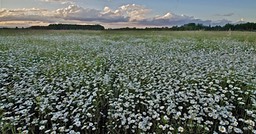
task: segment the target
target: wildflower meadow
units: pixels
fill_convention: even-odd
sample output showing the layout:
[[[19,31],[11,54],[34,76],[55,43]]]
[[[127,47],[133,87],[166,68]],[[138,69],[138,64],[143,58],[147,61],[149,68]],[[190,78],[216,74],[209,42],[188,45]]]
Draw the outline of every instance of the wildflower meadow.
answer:
[[[256,33],[250,32],[206,32],[202,31],[184,32],[160,31],[52,31],[12,30],[2,31],[0,33],[0,134],[58,134],[62,133],[77,134],[141,134],[145,133],[154,134],[204,134],[241,133],[256,134]]]

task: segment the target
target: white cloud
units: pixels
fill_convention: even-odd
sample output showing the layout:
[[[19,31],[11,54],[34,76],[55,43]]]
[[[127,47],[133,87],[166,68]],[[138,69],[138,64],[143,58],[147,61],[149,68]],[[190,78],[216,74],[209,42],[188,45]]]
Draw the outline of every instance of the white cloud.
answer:
[[[150,11],[150,9],[148,9],[142,6],[134,4],[126,4],[128,5],[124,5],[120,7],[119,7],[118,11],[119,11],[124,15],[129,17],[130,18],[129,21],[137,21],[145,19],[147,13],[148,14]]]
[[[101,11],[99,16],[105,18],[105,19],[107,18],[117,20],[115,21],[120,20],[121,22],[125,21],[134,22],[145,19],[146,15],[148,14],[150,10],[142,6],[134,4],[128,4],[126,5],[120,6],[120,7],[115,10],[114,10],[109,7],[104,7],[103,11],[102,12]]]
[[[66,8],[59,9],[55,11],[55,16],[67,20],[87,21],[91,21],[106,22],[126,22],[128,21],[126,17],[119,13],[115,11],[114,12],[109,8],[107,8],[105,7],[102,12],[102,10],[92,9],[80,7],[76,5],[71,5]]]
[[[28,9],[25,8],[21,9],[10,9],[12,10],[4,9],[0,10],[0,22],[7,21],[44,21],[49,22],[50,18],[54,19],[50,14],[48,10],[44,9],[32,8]]]
[[[191,16],[183,15],[179,15],[169,12],[161,16],[159,16],[159,15],[152,18],[148,18],[140,21],[138,23],[142,25],[157,26],[166,26],[181,25],[189,23],[199,23],[207,25],[208,25],[212,22],[210,20],[206,20],[196,19],[195,17]]]
[[[143,27],[144,26],[165,26],[182,25],[188,23],[199,23],[207,25],[211,24],[212,25],[222,25],[226,23],[230,23],[230,21],[226,20],[215,21],[198,19],[192,16],[182,15],[178,15],[174,13],[169,12],[165,14],[152,17],[148,17],[151,11],[151,10],[147,8],[140,5],[132,4],[123,5],[115,9],[111,9],[110,7],[104,7],[102,10],[86,8],[73,4],[71,4],[66,7],[54,10],[42,9],[37,8],[33,8],[25,9],[27,8],[19,9],[0,9],[0,21],[2,25],[4,21],[5,22],[15,22],[19,21],[29,22],[29,26],[33,24],[31,22],[39,23],[40,22],[44,24],[49,23],[78,23],[82,24],[87,23],[91,23],[89,24],[95,23],[107,25],[111,25],[113,27],[116,25],[120,27],[133,26]],[[44,0],[47,1],[55,1],[62,2],[68,0]]]

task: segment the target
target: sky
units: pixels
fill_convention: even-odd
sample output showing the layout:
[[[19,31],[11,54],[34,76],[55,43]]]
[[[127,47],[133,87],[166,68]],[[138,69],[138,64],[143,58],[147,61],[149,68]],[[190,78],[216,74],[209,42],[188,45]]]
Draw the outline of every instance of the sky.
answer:
[[[35,25],[64,24],[100,24],[108,28],[131,27],[168,27],[190,23],[198,23],[206,25],[223,25],[227,23],[234,23],[232,24],[250,22],[256,22],[256,0],[0,0],[0,27],[27,27]]]

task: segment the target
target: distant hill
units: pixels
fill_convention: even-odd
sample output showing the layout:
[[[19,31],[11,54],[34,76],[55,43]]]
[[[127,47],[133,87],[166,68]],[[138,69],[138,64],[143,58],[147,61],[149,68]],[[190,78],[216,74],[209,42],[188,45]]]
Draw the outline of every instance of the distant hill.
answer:
[[[41,30],[45,29],[50,30],[103,30],[105,29],[104,26],[98,25],[84,25],[68,24],[51,24],[47,26],[32,26],[26,29],[36,29]]]

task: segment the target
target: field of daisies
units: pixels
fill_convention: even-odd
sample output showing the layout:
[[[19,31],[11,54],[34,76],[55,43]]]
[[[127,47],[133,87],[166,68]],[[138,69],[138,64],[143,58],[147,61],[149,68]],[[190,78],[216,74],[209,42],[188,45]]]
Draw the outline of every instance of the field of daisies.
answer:
[[[159,134],[179,133],[192,134],[246,133],[251,134],[256,134],[256,33],[234,32],[205,32],[199,31],[193,32],[117,31],[23,31],[0,31],[0,133],[5,134],[48,134],[58,134],[62,133],[79,134],[129,134],[133,133],[138,134],[144,133]]]

